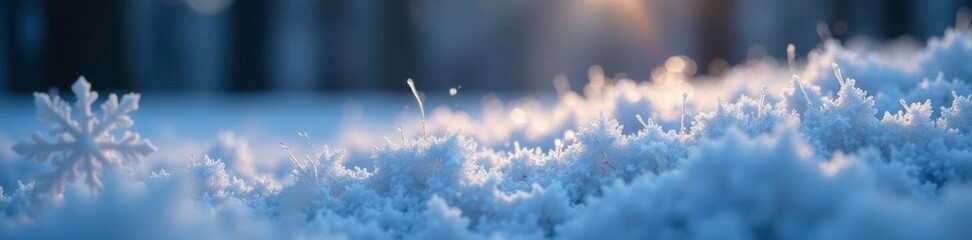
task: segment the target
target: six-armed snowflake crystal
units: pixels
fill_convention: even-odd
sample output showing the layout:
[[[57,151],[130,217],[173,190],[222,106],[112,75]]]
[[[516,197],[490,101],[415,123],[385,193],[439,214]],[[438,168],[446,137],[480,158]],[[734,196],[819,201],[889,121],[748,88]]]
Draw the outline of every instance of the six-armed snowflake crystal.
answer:
[[[138,109],[140,95],[136,93],[124,94],[120,103],[116,94],[110,94],[107,100],[101,104],[101,117],[96,116],[92,111],[91,107],[98,97],[97,92],[91,91],[91,85],[81,76],[72,86],[72,90],[76,97],[73,114],[77,117],[72,119],[72,107],[59,97],[43,93],[35,93],[34,98],[39,120],[53,125],[51,133],[54,137],[53,142],[46,139],[37,131],[30,140],[17,143],[13,149],[22,156],[42,162],[50,160],[56,171],[39,178],[41,190],[56,194],[62,193],[66,182],[75,182],[78,170],[88,174],[84,182],[93,190],[98,190],[103,186],[98,175],[103,165],[119,165],[123,162],[136,162],[156,150],[150,141],[140,138],[139,134],[126,130],[119,140],[111,133],[117,129],[126,129],[132,126],[133,121],[128,114]]]

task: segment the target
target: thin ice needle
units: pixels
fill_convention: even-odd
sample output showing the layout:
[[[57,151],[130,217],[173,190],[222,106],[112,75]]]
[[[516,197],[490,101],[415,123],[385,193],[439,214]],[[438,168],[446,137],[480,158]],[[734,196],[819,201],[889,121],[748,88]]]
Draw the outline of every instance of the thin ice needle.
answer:
[[[415,86],[414,81],[410,78],[406,80],[412,92],[418,103],[420,110],[422,119],[422,123],[423,135],[427,137],[426,126],[426,121],[423,102],[421,100]]]
[[[809,96],[805,90],[801,78],[797,75],[793,75],[793,81],[797,82],[798,85],[804,97],[807,104],[807,109],[811,109],[812,107],[812,103],[810,100]]]
[[[795,72],[796,71],[795,60],[795,45],[791,43],[787,45],[787,50],[786,48],[787,55],[788,65],[791,72]]]
[[[842,78],[842,73],[837,63],[832,63],[833,70],[836,78],[839,82],[840,86],[844,86],[845,82],[843,76]]]
[[[687,93],[683,93],[682,103],[681,110],[680,128],[680,132],[684,133],[685,129],[684,125],[685,115],[685,108],[687,97],[688,96]]]
[[[757,119],[761,119],[763,112],[764,103],[767,90],[767,86],[763,85],[761,94],[757,111]]]
[[[645,122],[640,114],[636,114],[636,117],[639,123],[646,129],[648,128],[648,126]]]

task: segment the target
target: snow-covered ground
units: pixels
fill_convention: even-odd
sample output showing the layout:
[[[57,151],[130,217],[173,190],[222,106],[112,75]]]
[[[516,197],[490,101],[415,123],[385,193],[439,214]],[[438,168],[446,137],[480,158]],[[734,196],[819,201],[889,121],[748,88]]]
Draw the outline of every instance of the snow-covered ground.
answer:
[[[81,84],[63,91],[66,105],[47,95],[3,96],[0,106],[0,236],[12,239],[80,238],[245,239],[336,238],[364,239],[575,238],[750,239],[754,238],[875,239],[965,239],[972,234],[972,98],[972,31],[958,28],[922,44],[891,44],[848,47],[830,39],[801,59],[754,59],[733,68],[723,77],[687,76],[694,63],[683,57],[674,57],[653,71],[651,82],[608,76],[598,67],[590,67],[587,86],[569,86],[566,78],[553,79],[550,93],[494,94],[459,90],[455,96],[446,91],[421,93],[425,117],[412,95],[403,93],[273,93],[246,95],[212,95],[154,92],[95,103],[87,115],[86,104],[74,104],[75,96],[92,97]],[[129,120],[114,110],[131,109],[133,101],[137,107]]]

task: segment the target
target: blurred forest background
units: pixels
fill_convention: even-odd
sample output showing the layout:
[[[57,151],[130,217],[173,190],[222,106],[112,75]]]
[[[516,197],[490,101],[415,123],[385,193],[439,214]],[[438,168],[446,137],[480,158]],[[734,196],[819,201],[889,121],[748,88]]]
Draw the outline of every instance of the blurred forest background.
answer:
[[[717,74],[727,66],[758,56],[784,57],[786,44],[795,43],[801,56],[820,42],[817,23],[825,23],[834,37],[845,40],[857,36],[883,41],[909,35],[921,43],[930,36],[941,35],[944,29],[955,24],[956,10],[972,4],[969,0],[623,0],[277,0],[127,0],[81,1],[61,0],[0,0],[0,92],[44,91],[54,86],[64,89],[82,74],[100,88],[122,90],[260,91],[265,90],[405,90],[404,79],[413,77],[425,91],[456,87],[492,91],[521,90],[553,90],[551,79],[560,74],[566,75],[575,87],[586,81],[587,67],[600,64],[608,74],[624,73],[636,80],[650,79],[651,70],[673,55],[684,55],[696,61],[698,74]]]

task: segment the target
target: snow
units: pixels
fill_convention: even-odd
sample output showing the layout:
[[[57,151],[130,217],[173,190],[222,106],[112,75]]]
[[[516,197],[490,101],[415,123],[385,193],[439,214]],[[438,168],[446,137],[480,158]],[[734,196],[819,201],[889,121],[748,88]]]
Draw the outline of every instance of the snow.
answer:
[[[857,48],[829,39],[798,61],[791,44],[786,62],[756,58],[729,70],[724,77],[693,76],[684,69],[695,64],[685,57],[673,57],[672,63],[655,69],[652,81],[640,82],[621,76],[610,78],[597,66],[588,69],[590,83],[573,92],[565,76],[554,79],[555,95],[540,93],[518,96],[470,91],[422,95],[415,86],[422,79],[407,80],[411,95],[304,96],[280,98],[276,95],[184,98],[148,92],[144,111],[127,116],[139,107],[139,95],[109,96],[98,115],[90,108],[98,96],[82,78],[73,88],[78,99],[73,108],[56,95],[34,94],[40,121],[54,121],[53,141],[24,131],[41,127],[16,116],[30,114],[23,101],[5,101],[11,115],[0,119],[0,234],[11,239],[62,238],[201,238],[292,239],[315,238],[379,239],[485,239],[603,238],[646,239],[870,239],[964,239],[972,233],[972,160],[972,71],[962,64],[972,61],[972,30],[950,28],[943,37],[930,39],[924,48]],[[44,175],[69,176],[75,165],[46,165],[44,159],[74,163],[93,180],[78,184],[65,177],[34,179]],[[135,129],[133,119],[139,119],[138,129],[154,142],[121,131]],[[68,157],[73,152],[104,155],[108,162],[92,156]],[[112,167],[96,169],[95,161]]]

